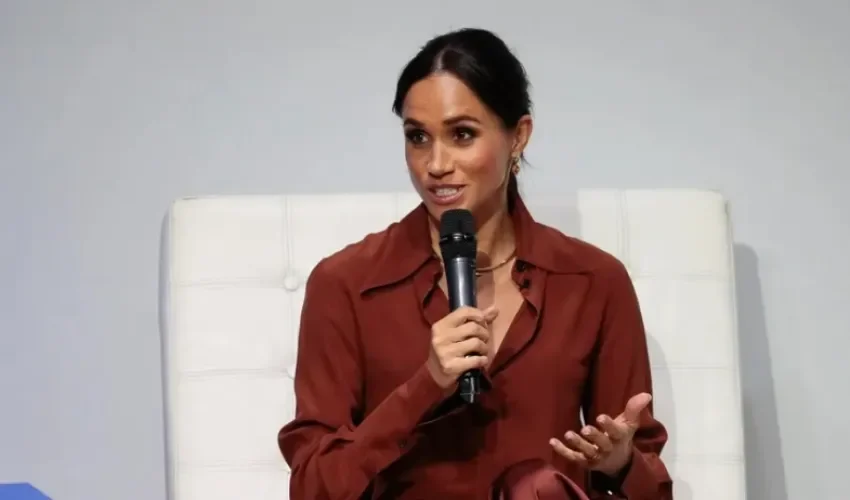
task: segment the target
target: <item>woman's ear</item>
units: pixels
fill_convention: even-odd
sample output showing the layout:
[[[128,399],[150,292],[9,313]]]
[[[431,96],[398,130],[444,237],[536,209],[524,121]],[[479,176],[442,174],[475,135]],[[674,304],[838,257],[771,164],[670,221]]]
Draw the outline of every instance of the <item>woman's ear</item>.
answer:
[[[519,120],[514,130],[514,138],[512,152],[512,156],[516,157],[523,153],[529,142],[533,129],[533,118],[529,115],[524,115]]]

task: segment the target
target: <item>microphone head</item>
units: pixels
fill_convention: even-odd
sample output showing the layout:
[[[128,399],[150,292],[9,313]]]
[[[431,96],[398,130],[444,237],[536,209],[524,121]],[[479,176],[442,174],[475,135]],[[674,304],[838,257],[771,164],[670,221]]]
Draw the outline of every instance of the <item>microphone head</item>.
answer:
[[[475,258],[477,251],[477,246],[475,234],[475,222],[471,212],[465,209],[452,209],[443,213],[440,222],[440,245],[441,251],[444,261],[449,259],[458,257]]]
[[[471,211],[464,209],[451,209],[443,213],[440,222],[440,235],[441,239],[447,237],[457,234],[475,236],[475,223]]]

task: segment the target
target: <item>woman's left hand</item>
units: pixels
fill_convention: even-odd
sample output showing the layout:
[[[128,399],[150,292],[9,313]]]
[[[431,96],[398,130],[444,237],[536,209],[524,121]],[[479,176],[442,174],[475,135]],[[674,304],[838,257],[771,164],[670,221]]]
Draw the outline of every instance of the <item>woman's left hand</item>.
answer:
[[[642,393],[630,398],[625,409],[620,415],[613,419],[607,415],[600,415],[596,420],[598,426],[586,425],[581,431],[581,436],[571,431],[566,433],[564,442],[554,438],[550,440],[550,444],[561,456],[590,470],[598,471],[612,477],[617,476],[620,471],[629,464],[632,454],[632,439],[639,426],[641,414],[653,398],[647,393]]]

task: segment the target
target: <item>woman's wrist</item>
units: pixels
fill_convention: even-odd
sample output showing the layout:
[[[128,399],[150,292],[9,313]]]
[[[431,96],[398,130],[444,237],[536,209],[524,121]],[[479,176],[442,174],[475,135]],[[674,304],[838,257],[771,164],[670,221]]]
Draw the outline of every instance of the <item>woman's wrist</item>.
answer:
[[[620,464],[615,464],[610,470],[598,470],[603,474],[613,480],[620,482],[623,480],[630,470],[633,458],[633,453],[631,453],[631,447],[629,447],[629,452]]]

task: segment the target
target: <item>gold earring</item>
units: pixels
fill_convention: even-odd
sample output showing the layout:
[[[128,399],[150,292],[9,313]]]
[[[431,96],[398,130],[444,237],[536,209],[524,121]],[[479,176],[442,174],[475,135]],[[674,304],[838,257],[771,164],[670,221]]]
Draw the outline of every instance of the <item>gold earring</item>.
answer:
[[[515,175],[519,173],[520,169],[520,162],[519,157],[514,157],[512,161],[511,172]]]

